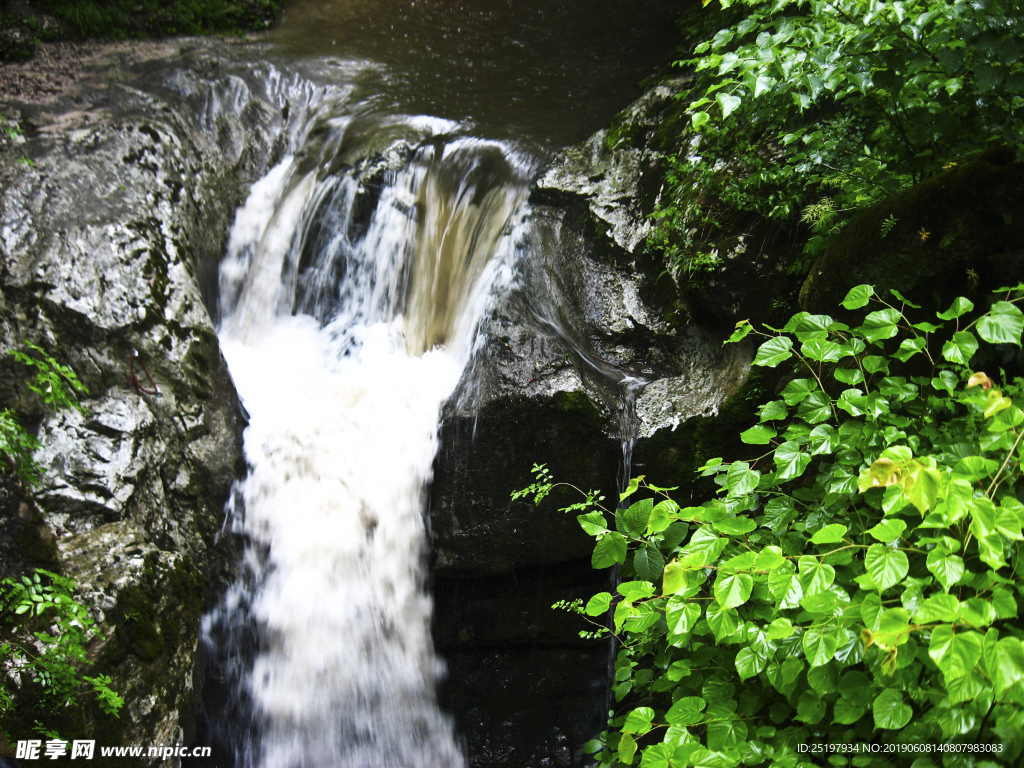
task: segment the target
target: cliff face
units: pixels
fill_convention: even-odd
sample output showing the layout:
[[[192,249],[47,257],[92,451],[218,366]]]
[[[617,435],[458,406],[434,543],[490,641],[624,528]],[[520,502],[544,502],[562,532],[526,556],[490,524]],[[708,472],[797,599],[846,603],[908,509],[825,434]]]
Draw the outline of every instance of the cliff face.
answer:
[[[198,48],[189,53],[192,68],[170,76],[157,55],[145,67],[125,68],[101,57],[104,86],[84,83],[37,103],[9,102],[1,111],[24,130],[25,141],[7,142],[0,157],[0,348],[12,351],[31,341],[76,371],[91,393],[82,401],[88,412],[47,412],[25,386],[26,370],[7,355],[0,364],[0,396],[39,437],[43,480],[31,493],[5,475],[0,535],[5,576],[36,566],[58,569],[78,582],[80,594],[106,633],[91,643],[92,674],[108,674],[127,704],[118,719],[87,710],[60,729],[65,738],[95,738],[99,744],[173,744],[186,738],[193,704],[199,620],[205,604],[226,578],[233,558],[230,541],[218,538],[231,485],[243,470],[241,439],[244,417],[220,351],[204,293],[215,291],[214,276],[235,207],[273,155],[273,138],[281,132],[276,107],[231,73],[216,71],[218,57]],[[10,733],[32,734],[31,712],[23,707],[28,723],[4,723]]]

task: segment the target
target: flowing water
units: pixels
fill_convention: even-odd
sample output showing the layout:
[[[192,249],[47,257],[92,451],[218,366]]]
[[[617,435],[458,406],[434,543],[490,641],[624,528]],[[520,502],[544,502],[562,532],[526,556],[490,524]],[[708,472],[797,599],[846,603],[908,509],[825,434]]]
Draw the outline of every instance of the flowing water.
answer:
[[[553,111],[547,131],[540,118],[553,64],[524,84],[499,87],[502,69],[533,50],[551,51],[551,18],[574,6],[567,2],[493,3],[392,2],[309,0],[294,7],[279,36],[286,47],[319,18],[314,42],[359,63],[337,97],[316,105],[288,156],[257,183],[236,218],[220,273],[220,341],[250,420],[244,437],[248,474],[238,485],[231,519],[233,530],[249,541],[240,578],[204,623],[205,640],[226,692],[210,731],[233,765],[266,768],[459,768],[464,765],[450,721],[436,706],[436,688],[444,669],[432,646],[426,568],[425,495],[438,442],[438,416],[479,343],[477,326],[491,299],[512,284],[529,225],[528,184],[554,144],[583,136],[594,127],[583,114],[568,137],[572,108]],[[401,41],[413,34],[425,75],[449,68],[444,87],[418,89]],[[621,14],[609,16],[592,46],[622,35]],[[388,12],[404,32],[391,30],[392,53],[381,47]],[[531,81],[537,85],[539,106],[526,109]],[[513,42],[490,51],[497,34]],[[617,107],[630,100],[620,88]]]

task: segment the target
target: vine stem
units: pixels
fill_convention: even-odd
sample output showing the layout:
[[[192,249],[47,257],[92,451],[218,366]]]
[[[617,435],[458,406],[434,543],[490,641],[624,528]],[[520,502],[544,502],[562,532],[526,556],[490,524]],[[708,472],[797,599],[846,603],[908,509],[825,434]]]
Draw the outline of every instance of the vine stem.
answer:
[[[1002,474],[1008,465],[1010,460],[1024,437],[1024,429],[1018,435],[1014,444],[1008,452],[1004,460],[1002,465],[993,480],[986,492],[986,498],[991,499],[991,494]]]

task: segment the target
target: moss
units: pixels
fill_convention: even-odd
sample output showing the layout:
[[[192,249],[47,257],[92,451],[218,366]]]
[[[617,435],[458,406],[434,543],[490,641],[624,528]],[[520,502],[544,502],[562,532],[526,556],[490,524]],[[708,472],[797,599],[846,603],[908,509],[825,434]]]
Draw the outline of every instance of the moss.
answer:
[[[192,634],[198,627],[202,612],[207,588],[207,581],[188,557],[184,557],[169,574],[163,588],[170,596],[170,601],[175,610],[165,612],[160,624],[162,635],[171,647],[177,647],[181,638],[181,633],[183,629]]]
[[[121,590],[118,595],[114,612],[114,620],[117,638],[126,650],[144,661],[152,661],[164,652],[166,645],[165,638],[157,628],[152,599],[140,586],[129,586]]]
[[[586,393],[579,390],[568,392],[557,392],[553,397],[553,403],[556,409],[564,413],[574,413],[588,419],[601,419],[600,412]]]
[[[1019,281],[1019,258],[1004,259],[1005,255],[1019,253],[1024,246],[1024,164],[1014,162],[1014,150],[999,148],[886,199],[862,213],[847,225],[811,271],[800,292],[800,305],[810,311],[833,312],[851,287],[863,283],[875,285],[882,293],[893,287],[919,303],[945,307],[953,297]]]

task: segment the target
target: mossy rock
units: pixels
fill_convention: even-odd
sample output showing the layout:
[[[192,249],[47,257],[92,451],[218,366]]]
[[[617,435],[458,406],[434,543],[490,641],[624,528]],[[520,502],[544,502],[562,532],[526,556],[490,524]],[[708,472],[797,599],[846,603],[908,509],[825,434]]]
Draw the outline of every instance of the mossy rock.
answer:
[[[892,288],[929,306],[944,306],[956,295],[969,294],[1024,279],[1024,163],[1015,162],[1015,150],[999,147],[876,204],[853,219],[813,267],[800,292],[800,307],[811,312],[834,312],[851,287],[863,283],[874,285],[882,296]]]

